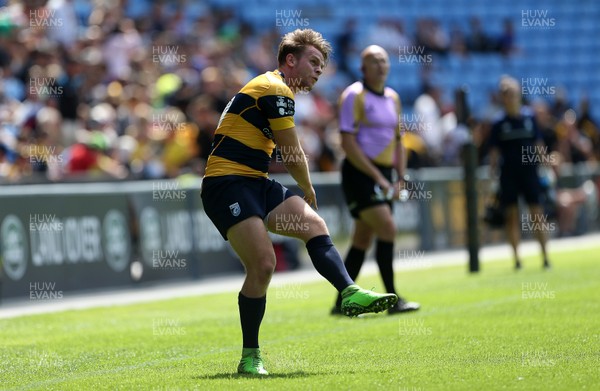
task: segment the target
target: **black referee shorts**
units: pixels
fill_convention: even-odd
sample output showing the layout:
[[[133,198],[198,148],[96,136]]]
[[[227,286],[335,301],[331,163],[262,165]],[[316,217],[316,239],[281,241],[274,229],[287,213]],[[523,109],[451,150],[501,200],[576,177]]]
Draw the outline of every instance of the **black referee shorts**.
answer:
[[[227,239],[227,231],[234,225],[252,216],[257,216],[263,219],[276,207],[286,199],[294,195],[289,189],[274,180],[267,178],[257,178],[235,175],[203,178],[201,196],[205,212],[226,241]]]
[[[392,209],[392,202],[388,200],[383,200],[377,197],[375,190],[376,182],[369,176],[365,174],[354,166],[346,158],[342,165],[342,187],[346,202],[353,218],[358,219],[361,211],[370,207],[382,204],[388,204]],[[392,168],[376,165],[385,178],[392,182]]]

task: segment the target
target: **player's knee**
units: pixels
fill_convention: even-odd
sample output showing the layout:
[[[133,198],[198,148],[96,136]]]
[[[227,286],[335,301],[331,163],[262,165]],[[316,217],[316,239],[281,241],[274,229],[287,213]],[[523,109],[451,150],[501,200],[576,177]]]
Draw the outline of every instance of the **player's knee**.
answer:
[[[266,256],[256,262],[251,266],[247,266],[247,275],[258,283],[262,285],[267,285],[269,282],[273,274],[275,269],[276,261],[274,254],[273,256]]]
[[[257,276],[258,280],[261,284],[262,285],[267,285],[270,281],[274,272],[275,268],[275,264],[264,264],[259,271],[258,275]]]
[[[395,239],[396,233],[396,228],[393,220],[384,220],[386,221],[382,221],[377,232],[377,237],[382,240],[387,241],[392,241]]]
[[[321,235],[328,235],[329,233],[325,221],[319,216],[315,213],[315,214],[311,215],[307,222],[307,232],[304,238],[306,242],[310,238]]]

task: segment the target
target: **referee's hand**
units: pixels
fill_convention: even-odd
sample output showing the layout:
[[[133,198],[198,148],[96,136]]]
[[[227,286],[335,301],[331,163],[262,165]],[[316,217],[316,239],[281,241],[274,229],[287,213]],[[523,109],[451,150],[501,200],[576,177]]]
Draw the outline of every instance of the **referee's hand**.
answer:
[[[406,182],[402,179],[400,179],[393,184],[393,195],[392,199],[395,200],[400,200],[401,198],[401,193],[405,188],[405,184]]]
[[[387,193],[392,186],[393,186],[385,177],[381,176],[381,177],[375,180],[376,184],[385,192],[383,193]]]
[[[394,185],[388,181],[385,177],[382,176],[376,180],[376,192],[378,191],[377,186],[379,188],[381,193],[381,197],[383,197],[383,199],[388,199],[388,200],[393,198],[395,192],[394,189]]]

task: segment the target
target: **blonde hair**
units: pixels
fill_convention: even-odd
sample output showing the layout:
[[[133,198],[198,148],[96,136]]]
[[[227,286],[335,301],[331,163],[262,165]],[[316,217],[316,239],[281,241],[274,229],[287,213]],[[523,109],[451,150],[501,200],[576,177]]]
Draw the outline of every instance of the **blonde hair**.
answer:
[[[312,46],[319,50],[323,56],[326,65],[332,50],[332,46],[320,33],[311,29],[297,29],[284,35],[278,49],[278,64],[281,65],[285,63],[286,56],[291,53],[297,58],[302,55],[307,46]]]

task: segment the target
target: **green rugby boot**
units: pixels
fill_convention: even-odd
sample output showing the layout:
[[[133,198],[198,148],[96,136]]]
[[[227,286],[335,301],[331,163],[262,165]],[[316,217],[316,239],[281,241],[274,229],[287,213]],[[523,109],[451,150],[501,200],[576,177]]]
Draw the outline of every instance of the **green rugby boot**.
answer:
[[[345,315],[350,317],[357,316],[361,314],[374,312],[375,313],[384,311],[395,305],[398,301],[398,296],[394,294],[381,294],[360,288],[358,285],[350,285],[341,292],[342,298],[341,312]]]
[[[241,374],[259,376],[265,376],[269,373],[265,370],[259,348],[243,348],[242,353],[242,357],[238,366],[237,372]]]

